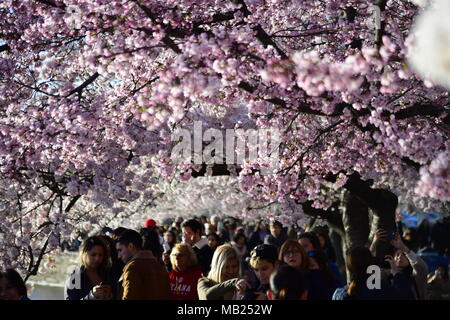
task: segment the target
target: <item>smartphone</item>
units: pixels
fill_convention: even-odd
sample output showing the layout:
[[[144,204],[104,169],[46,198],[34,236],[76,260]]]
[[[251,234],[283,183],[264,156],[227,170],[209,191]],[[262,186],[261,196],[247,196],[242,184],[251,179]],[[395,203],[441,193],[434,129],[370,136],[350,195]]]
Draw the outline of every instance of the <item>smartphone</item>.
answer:
[[[388,231],[386,237],[387,241],[390,241],[395,239],[396,233],[395,231]]]

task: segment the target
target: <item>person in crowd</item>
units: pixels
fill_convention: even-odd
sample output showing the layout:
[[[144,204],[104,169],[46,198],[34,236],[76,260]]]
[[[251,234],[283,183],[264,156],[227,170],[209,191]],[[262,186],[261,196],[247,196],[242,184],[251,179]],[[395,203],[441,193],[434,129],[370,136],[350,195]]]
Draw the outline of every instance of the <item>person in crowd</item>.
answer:
[[[122,274],[125,264],[119,259],[117,255],[116,244],[114,240],[109,236],[105,235],[99,237],[103,238],[102,239],[107,245],[109,251],[109,255],[111,260],[111,274],[112,282],[114,285],[113,296],[116,298],[117,292],[116,293],[117,286],[114,284],[117,284],[118,280]]]
[[[282,245],[287,239],[287,236],[283,228],[282,224],[278,221],[271,221],[269,225],[270,230],[270,234],[265,237],[264,242],[266,244],[270,244],[275,246],[279,249]]]
[[[162,246],[164,242],[163,233],[161,230],[161,226],[158,226],[156,221],[153,219],[149,218],[145,220],[144,227],[145,228],[150,230],[154,230],[158,236],[159,243],[162,245],[160,246]]]
[[[164,251],[162,244],[161,246],[159,235],[155,229],[155,228],[151,227],[147,227],[145,228],[141,228],[140,233],[141,236],[143,240],[143,250],[146,250],[151,251],[158,262],[163,263],[162,259],[162,255]]]
[[[119,258],[126,264],[124,268],[123,273],[119,281],[119,289],[118,298],[121,300],[167,300],[171,298],[169,279],[168,274],[163,265],[158,262],[151,251],[142,250],[143,241],[139,233],[133,230],[125,230],[120,236],[117,241],[116,246]]]
[[[336,254],[330,238],[329,235],[329,229],[325,226],[317,226],[311,231],[315,234],[319,241],[319,249],[323,251],[326,255],[328,259],[329,260],[334,263],[336,262]]]
[[[307,278],[312,280],[310,285],[315,286],[315,290],[310,290],[309,296],[310,300],[331,300],[332,296],[337,287],[341,287],[345,284],[339,282],[335,275],[329,266],[329,262],[328,258],[322,250],[314,251],[308,253],[308,256],[315,262],[314,267],[310,267],[310,271]]]
[[[28,297],[27,290],[26,286],[21,276],[16,270],[12,269],[7,269],[3,272],[0,272],[0,300],[30,300]]]
[[[428,268],[426,264],[415,252],[411,250],[403,243],[399,234],[397,233],[391,243],[395,250],[395,255],[394,257],[395,263],[401,274],[405,276],[410,284],[411,289],[414,294],[414,298],[420,300],[428,300],[427,283]]]
[[[198,282],[197,289],[200,300],[239,300],[239,295],[243,295],[244,293],[251,286],[245,280],[240,278],[239,262],[237,254],[230,244],[225,244],[218,247],[214,252],[210,270],[207,277],[200,278]]]
[[[433,248],[435,250],[442,256],[450,256],[450,236],[449,238],[450,230],[450,217],[445,217],[440,219],[432,226],[430,236],[430,241]]]
[[[328,270],[331,271],[334,278],[337,282],[337,287],[342,287],[344,284],[344,279],[340,271],[338,266],[331,260],[330,260],[326,254],[322,249],[320,238],[313,232],[304,232],[299,235],[299,243],[302,245],[310,259],[310,264],[312,269],[320,269],[328,275]],[[317,261],[319,257],[323,261],[323,256],[322,251],[325,255],[326,259],[326,265],[320,265]],[[326,235],[321,235],[323,239],[328,238],[329,242],[328,232]],[[319,232],[323,234],[325,232],[319,229]],[[310,297],[314,296],[310,291]],[[326,241],[325,239],[324,244],[325,246]]]
[[[179,243],[174,246],[170,255],[170,258],[172,266],[172,270],[169,274],[171,292],[173,300],[198,300],[197,287],[198,280],[202,277],[202,271],[195,254],[190,245],[186,243]]]
[[[302,246],[307,253],[316,250],[316,251],[320,250],[320,243],[318,238],[314,233],[310,232],[304,232],[299,235],[298,240],[298,241]]]
[[[250,257],[250,264],[253,270],[259,281],[259,286],[255,288],[256,289],[251,288],[247,290],[243,300],[267,300],[267,292],[270,288],[270,277],[275,271],[279,265],[278,254],[278,250],[275,246],[271,245],[264,244],[260,244],[254,248],[251,252]]]
[[[115,229],[114,229],[111,235],[111,238],[114,242],[114,249],[111,253],[112,266],[111,268],[116,287],[117,287],[117,283],[119,279],[123,272],[123,267],[124,269],[125,265],[121,259],[119,258],[117,253],[116,246],[117,240],[121,233],[128,229],[123,227],[119,227]],[[115,293],[117,297],[117,291],[118,287]],[[112,255],[114,251],[114,254],[114,258]]]
[[[181,242],[182,238],[181,237],[181,228],[179,231],[178,229],[174,227],[170,227],[168,230],[168,231],[172,231],[174,233],[175,237],[175,241],[176,243]]]
[[[205,223],[203,224],[204,228],[204,232],[207,236],[209,233],[216,233],[212,231],[211,232],[210,225],[209,223]]]
[[[299,242],[294,239],[289,239],[281,246],[279,254],[279,260],[288,265],[297,269],[305,274],[307,274],[310,270],[310,260],[304,248]]]
[[[290,266],[295,268],[304,274],[306,280],[308,291],[308,300],[330,300],[334,291],[337,287],[337,283],[333,275],[326,264],[326,256],[320,251],[309,251],[309,255],[300,243],[294,239],[288,239],[280,249],[279,256],[280,261]]]
[[[402,232],[402,236],[401,236],[406,246],[415,252],[418,252],[419,248],[419,240],[417,234],[417,229],[411,228],[403,228]]]
[[[182,241],[181,236],[178,229],[172,226],[168,226],[166,229],[166,232],[171,232],[173,234],[174,238],[173,242],[174,244]],[[167,238],[166,240],[165,232],[163,236],[164,242],[167,242]]]
[[[290,239],[297,239],[299,231],[303,232],[304,230],[299,226],[296,224],[292,224],[288,226],[287,231],[287,237]]]
[[[267,235],[269,235],[267,223],[263,221],[259,221],[255,226],[255,229],[251,235],[249,240],[248,245],[249,250],[251,250],[260,244],[263,244],[265,239]]]
[[[177,242],[176,235],[173,231],[169,230],[164,233],[164,240],[163,247],[164,251],[162,256],[162,260],[166,267],[166,268],[169,272],[172,271],[172,265],[170,259],[170,255],[172,251],[173,248]]]
[[[183,217],[179,216],[175,219],[175,220],[173,224],[174,227],[178,229],[177,230],[181,231],[181,224],[183,223],[184,219]]]
[[[236,252],[238,256],[240,262],[244,261],[247,256],[248,256],[247,241],[245,234],[242,232],[238,232],[234,234],[233,241],[232,240],[231,244],[233,248]]]
[[[80,256],[81,266],[74,269],[65,284],[65,300],[100,300],[113,299],[116,287],[110,267],[111,263],[110,254],[107,243],[99,236],[93,236],[86,239],[83,243],[80,249]]]
[[[217,228],[217,233],[221,239],[225,242],[229,242],[231,241],[233,236],[231,227],[229,219],[224,219],[223,221],[219,221]]]
[[[222,243],[221,239],[217,233],[212,232],[208,234],[207,233],[208,245],[208,246],[212,248],[214,252],[218,246],[222,244]]]
[[[429,295],[430,300],[450,300],[450,287],[449,270],[449,266],[446,264],[438,264],[438,265],[434,273],[430,274],[428,278],[427,287]]]
[[[216,234],[219,230],[220,217],[217,215],[212,215],[210,218],[210,232],[215,232]]]
[[[207,216],[203,215],[201,215],[200,218],[200,222],[204,225],[206,223],[208,223],[208,219]]]
[[[165,245],[164,251],[170,253],[173,248],[177,242],[177,238],[175,233],[171,230],[169,230],[164,233],[164,241]]]
[[[212,257],[214,252],[212,248],[208,246],[208,240],[206,237],[202,238],[202,227],[201,223],[194,219],[189,219],[191,220],[184,221],[182,225],[183,237],[185,242],[191,245],[196,255],[200,265],[201,265],[203,274],[208,274],[211,264]]]
[[[369,248],[362,246],[355,246],[347,250],[346,258],[347,264],[350,275],[351,283],[341,288],[337,288],[332,297],[333,300],[396,300],[401,299],[406,295],[403,293],[409,291],[408,284],[403,277],[399,276],[398,270],[394,261],[388,258],[389,261],[392,266],[392,273],[393,279],[389,280],[380,278],[380,289],[370,289],[367,284],[367,280],[371,274],[367,272],[369,267],[376,265],[376,260],[369,249]]]
[[[238,220],[233,217],[228,217],[228,223],[227,228],[229,232],[229,237],[230,241],[233,239],[235,234],[236,234],[238,227]]]
[[[278,268],[270,277],[270,289],[268,292],[268,296],[269,300],[307,300],[308,293],[307,288],[307,283],[304,274],[297,269],[288,265],[283,265]]]
[[[420,223],[418,227],[416,232],[418,251],[423,248],[427,248],[430,246],[430,242],[431,228],[430,223],[427,219],[423,219]]]

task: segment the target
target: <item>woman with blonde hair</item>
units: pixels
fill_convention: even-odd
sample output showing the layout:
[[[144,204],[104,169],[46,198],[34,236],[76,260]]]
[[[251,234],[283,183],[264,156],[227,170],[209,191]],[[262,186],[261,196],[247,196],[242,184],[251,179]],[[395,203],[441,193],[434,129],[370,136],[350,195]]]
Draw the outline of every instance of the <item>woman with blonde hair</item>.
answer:
[[[69,277],[66,282],[65,295],[66,300],[99,300],[112,299],[115,291],[113,287],[114,285],[111,275],[111,263],[109,249],[107,245],[101,237],[97,236],[93,236],[86,239],[83,243],[80,249],[80,262],[81,266],[76,268]]]
[[[200,278],[198,282],[197,289],[200,300],[237,300],[239,294],[242,295],[247,288],[251,286],[243,279],[239,279],[239,260],[236,252],[230,244],[225,244],[216,248],[212,259],[211,268],[207,277]]]
[[[198,280],[202,277],[202,270],[199,264],[195,253],[190,245],[186,243],[177,243],[173,248],[170,255],[170,261],[172,266],[172,270],[169,274],[171,292],[173,300],[198,300],[197,287]]]

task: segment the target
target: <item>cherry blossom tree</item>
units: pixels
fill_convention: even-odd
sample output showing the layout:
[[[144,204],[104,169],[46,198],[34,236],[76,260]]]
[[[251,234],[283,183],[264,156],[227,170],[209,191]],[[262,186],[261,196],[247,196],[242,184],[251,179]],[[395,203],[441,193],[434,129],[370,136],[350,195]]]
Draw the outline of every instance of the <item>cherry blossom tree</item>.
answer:
[[[201,198],[230,197],[228,210],[254,218],[272,205],[277,206],[278,218],[295,220],[305,215],[321,217],[346,234],[347,221],[357,220],[352,229],[367,223],[366,215],[338,208],[352,199],[374,212],[380,223],[392,223],[397,201],[412,203],[421,208],[443,211],[450,198],[450,122],[448,90],[415,73],[407,61],[417,40],[411,27],[427,1],[287,0],[176,0],[5,0],[0,3],[0,184],[2,194],[0,228],[0,258],[4,264],[22,268],[27,275],[35,274],[45,254],[57,248],[61,237],[74,237],[79,231],[129,219],[135,213],[144,214],[164,192],[155,192],[155,185],[173,181],[184,182],[199,175],[230,175],[241,201],[214,188],[204,188]],[[241,165],[212,165],[174,162],[170,155],[177,142],[170,138],[177,128],[192,128],[194,121],[202,121],[204,128],[230,129],[249,128],[257,129],[274,128],[282,131],[277,168],[272,174],[260,174],[267,164],[262,160],[248,161]],[[374,197],[393,199],[387,209],[375,202]],[[187,203],[193,203],[200,193],[186,192]],[[367,241],[365,226],[363,235],[350,243]],[[205,179],[204,187],[215,183]],[[194,183],[198,190],[203,183]]]

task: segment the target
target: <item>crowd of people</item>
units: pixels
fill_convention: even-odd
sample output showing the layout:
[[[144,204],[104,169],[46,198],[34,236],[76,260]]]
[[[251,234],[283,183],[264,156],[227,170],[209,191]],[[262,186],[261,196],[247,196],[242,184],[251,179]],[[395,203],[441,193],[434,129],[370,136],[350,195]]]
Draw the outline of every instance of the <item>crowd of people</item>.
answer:
[[[113,230],[105,228],[101,233],[85,238],[80,247],[80,265],[69,275],[65,285],[65,300],[298,300],[409,300],[450,299],[450,284],[448,263],[436,263],[434,270],[422,259],[418,249],[427,243],[418,246],[406,229],[395,232],[378,229],[370,246],[355,246],[345,251],[345,266],[340,265],[336,248],[330,238],[330,230],[322,226],[306,231],[300,228],[285,227],[278,221],[260,222],[255,225],[241,223],[237,218],[221,219],[217,216],[207,217],[202,216],[186,220],[180,219],[159,226],[154,219],[147,219],[139,231],[120,227]],[[25,284],[15,269],[0,273],[0,299],[9,300],[28,299]],[[367,271],[370,266],[379,266],[381,287],[374,289],[366,285],[371,274]],[[446,249],[438,255],[442,257],[449,253]]]

